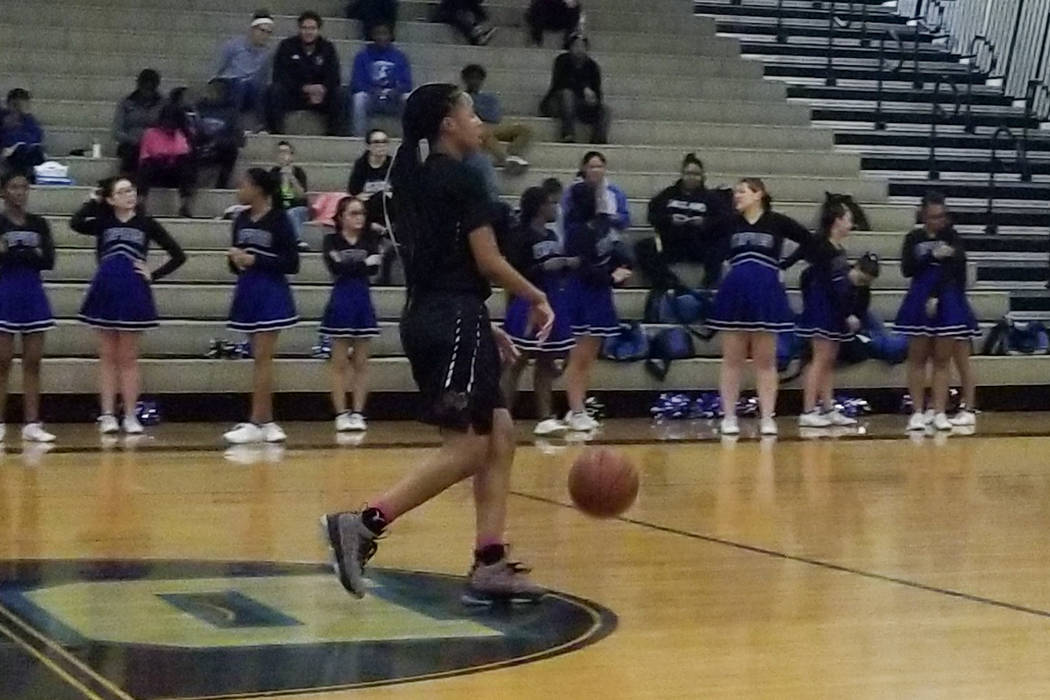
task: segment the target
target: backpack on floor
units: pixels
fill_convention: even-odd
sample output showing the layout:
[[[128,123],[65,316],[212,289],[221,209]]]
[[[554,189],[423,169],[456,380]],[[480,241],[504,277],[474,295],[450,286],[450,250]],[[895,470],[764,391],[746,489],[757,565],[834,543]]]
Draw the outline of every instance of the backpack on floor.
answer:
[[[690,333],[703,340],[710,340],[715,333],[696,328],[705,322],[713,305],[713,301],[708,291],[687,288],[671,289],[652,288],[647,296],[644,311],[644,319],[646,323],[675,324],[685,326]]]
[[[665,379],[670,369],[673,360],[691,358],[695,356],[695,349],[692,332],[680,326],[674,326],[660,331],[651,339],[649,356],[646,362],[646,370],[653,376],[661,381]]]
[[[1050,344],[1050,337],[1044,324],[1037,321],[1018,321],[1007,317],[998,322],[989,334],[982,349],[982,354],[995,355],[1047,354]]]
[[[606,338],[602,345],[601,356],[606,359],[621,362],[628,362],[648,359],[650,352],[650,340],[639,322],[634,322],[629,324],[622,324],[619,335]]]

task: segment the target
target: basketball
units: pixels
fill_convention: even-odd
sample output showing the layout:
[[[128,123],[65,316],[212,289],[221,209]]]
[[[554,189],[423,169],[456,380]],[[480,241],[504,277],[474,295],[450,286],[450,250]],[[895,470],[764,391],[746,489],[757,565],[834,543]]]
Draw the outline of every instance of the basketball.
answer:
[[[639,479],[637,471],[629,459],[617,451],[607,448],[586,449],[576,460],[569,473],[568,488],[573,502],[583,512],[594,517],[607,518],[619,515],[628,509],[635,501],[639,486]]]

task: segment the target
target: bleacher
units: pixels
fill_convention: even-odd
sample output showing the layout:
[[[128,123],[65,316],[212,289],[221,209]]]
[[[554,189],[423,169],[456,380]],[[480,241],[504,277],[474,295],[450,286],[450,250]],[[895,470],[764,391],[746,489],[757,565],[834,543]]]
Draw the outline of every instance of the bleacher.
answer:
[[[709,185],[731,184],[742,175],[764,177],[780,211],[810,224],[826,191],[852,193],[868,214],[875,231],[855,233],[849,245],[855,254],[871,249],[882,256],[885,272],[875,288],[873,310],[891,319],[907,287],[896,266],[902,236],[915,219],[913,203],[891,198],[884,177],[863,173],[861,155],[835,146],[834,133],[811,125],[809,105],[789,101],[785,83],[765,79],[763,63],[740,58],[740,39],[718,35],[714,18],[696,16],[688,0],[650,0],[642,6],[631,0],[587,0],[587,27],[613,116],[610,146],[601,148],[609,157],[610,177],[629,194],[634,237],[652,235],[644,220],[647,200],[673,181],[683,152],[696,151],[706,162]],[[162,92],[180,85],[201,86],[208,79],[220,42],[244,31],[257,3],[278,14],[275,41],[294,32],[296,15],[309,5],[327,18],[322,33],[337,44],[346,82],[353,55],[361,45],[356,24],[342,18],[342,0],[228,0],[220,5],[206,0],[64,0],[40,4],[0,0],[0,88],[25,87],[34,95],[34,111],[45,127],[49,155],[69,165],[76,187],[37,187],[31,195],[30,210],[49,216],[58,244],[57,268],[46,279],[60,327],[49,336],[44,392],[87,395],[95,392],[94,343],[90,330],[73,320],[94,269],[92,241],[69,231],[66,221],[99,178],[115,172],[115,149],[108,132],[116,101],[131,91],[137,71],[150,66],[162,72]],[[150,197],[151,210],[183,245],[190,259],[186,266],[154,288],[163,324],[144,339],[144,383],[146,394],[230,394],[248,390],[250,363],[204,358],[211,337],[236,337],[223,329],[234,281],[225,264],[230,224],[218,219],[233,200],[233,192],[201,188],[193,205],[195,219],[176,219],[176,193],[157,189]],[[548,175],[569,180],[587,146],[555,143],[555,123],[535,116],[557,52],[553,35],[545,48],[526,48],[520,2],[488,2],[499,33],[489,47],[464,46],[448,27],[428,21],[432,8],[425,2],[402,2],[397,40],[412,60],[415,81],[455,81],[466,63],[481,63],[490,73],[486,88],[500,95],[508,117],[534,126],[539,138],[527,156],[533,167],[524,178],[501,177],[503,192],[510,199]],[[317,252],[303,256],[301,273],[291,281],[304,323],[281,336],[277,386],[279,392],[322,392],[328,389],[324,363],[309,356],[330,284]],[[718,339],[698,347],[701,358],[676,362],[664,383],[652,379],[639,364],[600,363],[595,373],[594,388],[627,391],[679,388],[713,388],[718,380]],[[297,159],[317,190],[343,190],[352,162],[365,149],[361,139],[321,137],[309,120],[295,120]],[[373,290],[384,333],[376,342],[372,387],[379,392],[410,391],[414,386],[395,331],[405,290],[395,286]],[[1044,384],[1042,360],[1008,357],[979,359],[975,367],[982,384]],[[1010,308],[1009,289],[983,283],[974,266],[971,301],[986,328]],[[899,387],[904,385],[903,370],[870,362],[847,369],[839,384],[857,388]],[[624,321],[642,318],[646,280],[637,280],[616,292],[616,305]],[[254,135],[242,151],[237,171],[271,162],[277,136]],[[67,156],[74,149],[89,149],[94,140],[103,144],[103,159]],[[495,318],[503,315],[503,294],[496,292],[489,303]],[[322,230],[310,225],[306,238],[317,251]],[[790,288],[797,284],[798,268],[786,276]]]

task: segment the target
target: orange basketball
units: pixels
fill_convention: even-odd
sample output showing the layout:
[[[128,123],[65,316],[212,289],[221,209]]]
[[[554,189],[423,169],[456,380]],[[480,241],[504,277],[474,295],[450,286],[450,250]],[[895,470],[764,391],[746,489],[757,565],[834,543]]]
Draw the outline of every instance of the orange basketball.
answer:
[[[617,516],[629,508],[635,501],[639,486],[639,478],[636,468],[625,455],[608,448],[587,449],[576,459],[569,473],[568,488],[573,502],[580,510],[594,517],[605,518]]]

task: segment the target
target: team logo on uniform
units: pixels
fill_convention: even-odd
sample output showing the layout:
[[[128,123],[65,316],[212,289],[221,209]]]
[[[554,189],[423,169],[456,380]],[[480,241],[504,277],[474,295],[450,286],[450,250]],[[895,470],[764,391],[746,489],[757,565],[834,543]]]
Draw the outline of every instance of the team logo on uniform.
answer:
[[[46,643],[53,651],[48,662],[57,668],[55,682],[79,683],[103,698],[231,698],[258,694],[277,695],[347,689],[431,679],[526,663],[573,651],[601,640],[615,629],[616,617],[610,610],[573,596],[552,591],[536,606],[474,610],[459,602],[464,579],[443,574],[370,568],[368,596],[356,601],[343,590],[327,565],[188,561],[0,561],[0,631],[17,637],[28,647]],[[27,679],[48,673],[27,668]]]

